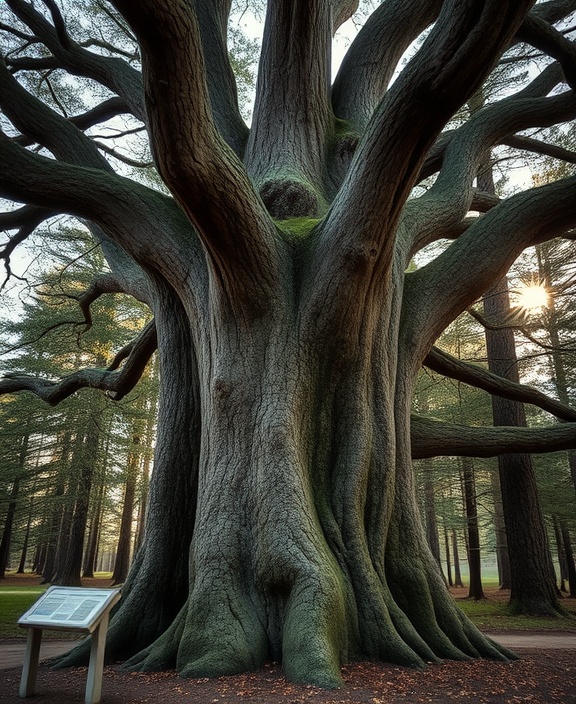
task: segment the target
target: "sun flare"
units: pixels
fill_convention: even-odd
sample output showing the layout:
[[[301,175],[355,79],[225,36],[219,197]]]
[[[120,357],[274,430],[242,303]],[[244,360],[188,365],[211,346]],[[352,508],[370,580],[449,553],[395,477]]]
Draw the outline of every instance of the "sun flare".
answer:
[[[517,305],[523,309],[529,311],[535,311],[547,307],[549,303],[549,295],[544,285],[537,283],[533,283],[519,287],[516,292],[517,296]]]

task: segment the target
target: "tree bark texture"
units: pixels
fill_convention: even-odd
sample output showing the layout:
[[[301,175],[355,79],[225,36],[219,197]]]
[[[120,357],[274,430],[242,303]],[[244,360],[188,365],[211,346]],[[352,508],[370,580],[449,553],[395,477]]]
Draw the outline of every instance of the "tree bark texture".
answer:
[[[453,603],[427,542],[419,515],[412,464],[413,447],[449,453],[456,445],[433,425],[413,423],[410,414],[417,374],[443,329],[505,273],[518,254],[540,236],[563,232],[575,219],[572,178],[520,194],[462,228],[474,197],[473,179],[486,148],[514,132],[569,117],[576,111],[573,95],[536,94],[481,114],[443,147],[440,177],[422,199],[407,200],[443,127],[486,78],[530,11],[533,1],[420,2],[413,16],[398,2],[385,2],[378,21],[359,34],[357,56],[386,45],[398,29],[408,32],[365,71],[354,59],[341,75],[334,96],[330,86],[330,39],[337,25],[353,10],[355,3],[332,0],[269,1],[251,134],[239,121],[223,37],[230,5],[226,0],[117,0],[113,3],[138,39],[143,79],[68,39],[62,43],[45,17],[23,0],[7,0],[7,7],[47,45],[56,63],[113,91],[132,115],[145,120],[156,165],[170,196],[119,175],[75,124],[27,92],[0,65],[0,103],[8,121],[55,156],[49,160],[0,133],[0,195],[44,208],[55,208],[90,221],[124,290],[148,302],[155,315],[160,373],[158,436],[143,538],[109,629],[106,656],[137,670],[175,668],[184,676],[216,676],[256,669],[269,659],[281,660],[290,680],[331,687],[341,684],[340,664],[361,657],[420,667],[443,658],[514,657],[479,633]],[[61,381],[6,379],[0,391],[31,390],[51,402],[82,383],[115,393],[116,379],[108,369]],[[387,91],[391,65],[373,82],[380,63],[395,63],[409,40],[436,19],[424,46]],[[457,230],[461,234],[443,254],[416,272],[407,272],[412,252]],[[63,658],[61,665],[77,663],[88,649],[85,645]],[[576,444],[574,425],[562,427],[564,442]],[[545,436],[535,441],[545,450],[554,443]]]

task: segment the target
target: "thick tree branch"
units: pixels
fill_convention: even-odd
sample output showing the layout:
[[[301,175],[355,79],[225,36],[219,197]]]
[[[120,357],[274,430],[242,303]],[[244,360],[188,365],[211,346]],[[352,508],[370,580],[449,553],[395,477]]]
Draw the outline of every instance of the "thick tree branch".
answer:
[[[120,400],[135,387],[152,355],[157,347],[157,338],[155,325],[152,321],[143,330],[133,345],[127,358],[121,369],[114,371],[110,369],[84,369],[69,375],[58,382],[16,373],[5,376],[0,382],[0,395],[25,391],[30,391],[49,404],[54,406],[80,389],[85,388],[93,388],[108,392],[114,400]]]
[[[332,9],[330,0],[272,0],[268,3],[257,89],[257,96],[246,158],[247,170],[259,187],[261,195],[273,216],[282,219],[298,216],[316,217],[321,210],[322,200],[324,147],[328,130],[333,126],[328,94],[332,29]]]
[[[227,24],[232,0],[201,0],[195,3],[207,74],[207,81],[211,107],[215,122],[222,137],[241,160],[244,153],[248,136],[248,130],[239,112],[235,77],[229,59],[227,43]]]
[[[501,143],[510,147],[543,155],[552,157],[570,163],[576,163],[576,152],[554,144],[546,143],[536,139],[519,135],[515,135],[502,140]]]
[[[342,277],[331,275],[339,289],[345,280],[355,281],[350,271],[364,269],[367,282],[376,267],[384,279],[391,264],[397,226],[403,207],[416,180],[427,152],[450,117],[478,88],[508,44],[533,3],[528,0],[504,3],[492,0],[483,3],[458,1],[457,6],[451,0],[445,2],[438,20],[421,49],[389,90],[376,112],[357,151],[347,176],[324,222],[316,262],[321,270],[329,266],[334,273],[335,257],[338,261],[337,270],[342,266]]]
[[[442,0],[423,0],[408,3],[403,0],[390,0],[384,2],[372,13],[346,53],[333,86],[332,103],[335,115],[339,118],[350,122],[359,133],[364,129],[385,92],[401,57],[412,41],[430,24],[436,19],[442,5]]]
[[[443,375],[484,390],[490,393],[504,398],[534,405],[565,421],[576,422],[576,410],[548,396],[535,388],[513,382],[505,378],[494,374],[487,369],[480,366],[464,362],[450,355],[434,346],[423,361],[425,366]]]
[[[58,211],[31,206],[26,206],[10,211],[0,213],[0,230],[3,231],[27,227],[32,225],[36,227],[42,222],[51,217],[58,214]]]
[[[68,195],[66,211],[88,219],[95,219],[101,228],[98,237],[113,269],[121,278],[126,289],[133,292],[135,287],[141,292],[141,274],[134,265],[127,262],[125,254],[113,246],[108,238],[113,238],[138,261],[138,241],[144,244],[151,231],[155,233],[144,249],[151,251],[155,238],[159,243],[167,237],[174,244],[176,238],[187,237],[190,249],[178,266],[184,279],[182,266],[195,266],[194,278],[200,281],[204,279],[205,265],[199,246],[191,244],[196,238],[186,219],[174,202],[162,196],[162,209],[168,209],[165,222],[153,203],[160,196],[157,192],[126,180],[122,189],[126,197],[133,202],[133,214],[124,218],[124,236],[118,241],[118,226],[123,218],[116,219],[111,209],[113,204],[104,197],[100,206],[83,186],[84,172],[80,171],[75,176],[69,175],[70,181],[52,184],[61,196]],[[45,146],[57,157],[78,166],[96,168],[108,173],[109,188],[116,178],[106,159],[99,154],[93,142],[71,123],[26,91],[0,62],[0,104],[18,129]],[[17,155],[30,171],[14,177],[14,186],[22,185],[21,199],[27,201],[26,186],[30,187],[30,198],[42,197],[42,186],[34,178],[36,163],[48,179],[50,169],[58,169],[56,164],[47,160],[34,162],[32,154],[23,150]],[[51,204],[47,188],[44,200],[31,202]],[[0,162],[0,173],[4,168],[9,170],[14,165]],[[157,253],[152,259],[153,267],[160,263]],[[166,250],[168,261],[172,255],[168,244]],[[175,269],[171,261],[167,266],[168,271]],[[104,214],[104,220],[95,213]],[[143,207],[147,200],[150,208]],[[167,221],[172,227],[166,227]]]
[[[65,23],[61,13],[57,5],[54,0],[42,0],[43,4],[49,9],[59,41],[64,48],[69,49],[71,45],[71,41],[67,31]]]
[[[572,89],[576,91],[576,46],[560,32],[543,20],[531,14],[524,21],[518,33],[518,38],[530,44],[558,61],[562,66],[566,80]]]
[[[170,199],[144,186],[99,169],[83,168],[40,156],[18,146],[0,132],[0,196],[54,209],[94,221],[138,262],[161,272],[180,290],[193,270],[201,292],[205,266],[199,247],[194,246],[195,237],[184,216]]]
[[[563,73],[560,64],[554,62],[548,66],[527,86],[514,95],[516,99],[533,98],[544,97],[563,80]],[[459,129],[453,129],[442,133],[436,142],[431,148],[426,157],[419,176],[418,181],[422,181],[441,169],[445,153],[452,140],[459,133]],[[504,139],[502,143],[507,143]]]
[[[457,456],[492,457],[507,453],[539,453],[554,452],[576,448],[576,423],[565,423],[546,428],[500,427],[472,427],[436,421],[416,416],[411,416],[411,427],[412,458],[417,459],[438,456]]]
[[[542,20],[551,24],[558,22],[563,19],[576,10],[576,0],[550,0],[547,2],[543,2],[536,5],[532,11],[533,15]]]
[[[493,283],[501,278],[521,251],[535,242],[553,238],[576,224],[576,200],[574,196],[576,175],[514,196],[494,207],[475,223],[442,254],[420,270],[406,275],[403,317],[405,324],[403,329],[404,343],[412,349],[414,344],[423,359],[443,329],[461,312],[467,308]],[[424,327],[423,316],[427,319]]]
[[[474,194],[473,183],[479,168],[488,150],[507,136],[521,129],[540,126],[547,126],[576,117],[576,96],[568,92],[557,96],[546,98],[519,98],[514,96],[478,111],[453,135],[445,152],[441,171],[434,185],[420,198],[410,203],[404,216],[409,218],[411,224],[410,233],[412,240],[406,247],[411,252],[416,251],[441,236],[443,231],[462,219],[470,209]]]
[[[116,0],[115,5],[127,20],[138,37],[142,51],[147,109],[149,114],[153,153],[161,175],[195,226],[210,256],[215,273],[213,281],[235,281],[235,296],[239,305],[249,302],[259,309],[270,300],[270,293],[278,287],[279,250],[275,227],[239,161],[220,136],[212,119],[205,77],[203,54],[198,23],[191,7],[194,3],[179,4],[163,1]]]

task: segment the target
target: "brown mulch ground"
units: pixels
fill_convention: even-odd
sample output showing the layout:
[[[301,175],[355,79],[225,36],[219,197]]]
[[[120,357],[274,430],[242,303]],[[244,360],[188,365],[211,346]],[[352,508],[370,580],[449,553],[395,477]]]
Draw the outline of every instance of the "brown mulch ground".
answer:
[[[117,667],[104,668],[102,704],[230,704],[248,701],[252,704],[369,704],[422,703],[448,704],[455,702],[470,704],[576,704],[576,650],[525,649],[520,660],[508,663],[481,660],[464,663],[449,662],[432,666],[422,672],[380,663],[359,662],[343,667],[344,687],[330,692],[309,686],[298,686],[287,683],[279,666],[270,665],[255,673],[212,679],[183,680],[174,672],[148,674],[123,672]],[[84,701],[87,668],[52,671],[41,665],[39,670],[34,701],[40,704],[70,704]],[[0,704],[15,704],[20,701],[18,691],[21,672],[20,668],[0,671]]]
[[[504,664],[481,660],[468,663],[447,663],[431,666],[423,672],[376,663],[354,663],[343,668],[344,685],[341,689],[330,691],[287,684],[278,665],[271,665],[256,673],[215,679],[183,680],[173,672],[152,674],[126,673],[114,667],[105,668],[102,701],[106,704],[184,704],[230,704],[248,701],[252,704],[303,704],[307,702],[322,704],[363,704],[426,703],[447,704],[454,702],[470,704],[547,704],[551,703],[576,704],[576,650],[524,650],[522,660]],[[43,704],[65,704],[83,701],[86,682],[86,668],[52,671],[40,666],[34,701]],[[15,704],[21,701],[18,697],[20,669],[0,671],[0,704]]]

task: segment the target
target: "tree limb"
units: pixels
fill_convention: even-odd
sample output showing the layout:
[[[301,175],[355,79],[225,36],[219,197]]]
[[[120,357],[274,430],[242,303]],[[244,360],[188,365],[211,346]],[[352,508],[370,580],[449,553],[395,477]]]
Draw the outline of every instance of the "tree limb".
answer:
[[[140,74],[125,61],[117,57],[105,57],[86,50],[71,39],[66,47],[61,41],[55,29],[33,5],[22,0],[6,0],[6,4],[21,21],[28,26],[37,38],[45,44],[60,66],[74,75],[90,78],[104,85],[126,102],[134,116],[145,122],[145,112],[141,78]]]
[[[399,60],[412,41],[430,24],[436,19],[442,4],[441,0],[423,0],[408,3],[403,0],[389,0],[380,5],[370,16],[352,43],[343,60],[333,85],[332,94],[332,105],[336,116],[341,119],[350,121],[356,130],[361,133],[385,93]]]
[[[155,325],[153,321],[145,327],[131,347],[130,352],[123,367],[119,370],[114,371],[110,369],[84,369],[67,376],[57,382],[16,373],[6,375],[0,382],[0,394],[14,393],[22,391],[30,391],[49,404],[54,406],[77,391],[82,388],[94,388],[108,392],[114,400],[120,400],[133,389],[140,378],[147,364],[157,347],[157,338]]]
[[[137,36],[142,50],[147,110],[149,116],[153,154],[162,177],[196,228],[210,256],[215,273],[214,283],[224,280],[235,283],[235,298],[240,306],[246,303],[261,309],[264,289],[268,294],[279,286],[278,274],[279,254],[276,229],[241,164],[220,136],[212,119],[205,77],[204,60],[198,23],[189,3],[176,4],[162,0],[117,0],[113,3],[126,19]]]
[[[111,274],[100,274],[92,280],[90,287],[80,296],[73,296],[78,303],[83,313],[86,324],[88,330],[92,325],[91,304],[101,296],[107,293],[124,293],[125,291],[115,276]]]
[[[576,175],[513,196],[493,208],[469,227],[467,231],[434,260],[419,270],[406,275],[403,311],[405,344],[419,346],[423,359],[443,329],[461,312],[470,306],[493,283],[501,278],[521,251],[535,242],[553,238],[576,224],[576,200],[574,196]],[[424,314],[426,319],[426,335],[422,334]]]
[[[258,90],[245,162],[248,172],[258,186],[262,197],[272,215],[280,219],[299,216],[317,217],[320,213],[323,183],[324,145],[332,120],[328,94],[331,41],[333,31],[331,0],[272,0],[268,3],[258,81]],[[286,197],[287,181],[292,192]]]
[[[427,152],[451,116],[477,89],[508,44],[533,3],[528,0],[503,4],[495,0],[482,3],[458,3],[457,9],[451,1],[445,2],[438,20],[420,50],[392,86],[376,111],[358,148],[345,180],[320,230],[320,242],[315,257],[318,270],[331,269],[330,277],[338,289],[348,281],[357,290],[357,275],[363,269],[366,283],[372,280],[372,272],[377,268],[381,279],[386,279],[391,262],[398,222],[407,199],[416,180]]]
[[[540,154],[552,157],[570,163],[576,163],[576,151],[570,150],[560,146],[543,142],[529,137],[519,135],[515,135],[502,140],[501,143],[510,147]]]
[[[425,366],[447,377],[454,379],[504,398],[534,405],[565,421],[576,422],[576,410],[548,396],[535,388],[513,382],[503,377],[499,376],[480,366],[465,362],[454,357],[434,346],[423,361]]]
[[[562,66],[566,80],[572,89],[576,91],[576,46],[561,33],[545,21],[530,13],[523,23],[518,32],[518,38],[522,41],[526,42],[557,60]]]
[[[417,459],[439,456],[457,456],[492,457],[507,453],[539,453],[554,452],[576,448],[576,423],[565,423],[545,428],[531,428],[502,426],[498,427],[473,427],[441,422],[413,415],[411,419],[412,458]]]
[[[241,160],[242,160],[248,137],[248,129],[241,116],[239,110],[235,77],[230,63],[227,44],[227,24],[231,4],[231,0],[200,0],[195,3],[197,10],[198,22],[206,68],[206,77],[212,112],[215,122],[222,137]]]
[[[94,139],[94,144],[102,151],[120,161],[130,166],[138,168],[148,168],[154,166],[154,162],[143,162],[126,156],[114,149]]]
[[[103,170],[76,166],[44,157],[24,149],[0,132],[0,195],[15,200],[52,208],[94,221],[137,261],[161,272],[180,290],[193,270],[198,281],[203,281],[205,266],[200,248],[194,245],[195,236],[183,215],[172,200],[147,187]],[[166,256],[159,256],[159,247]]]
[[[410,251],[417,251],[441,235],[444,229],[460,221],[470,209],[474,192],[473,183],[485,155],[490,148],[518,130],[539,126],[548,126],[557,122],[571,119],[576,116],[576,97],[568,91],[558,96],[534,98],[520,98],[513,96],[479,110],[453,135],[445,152],[441,170],[435,183],[424,195],[410,203],[405,215],[411,221],[411,236]]]
[[[59,9],[54,0],[42,0],[43,4],[49,9],[59,41],[65,49],[69,49],[71,45],[71,41],[66,28],[65,22]]]

